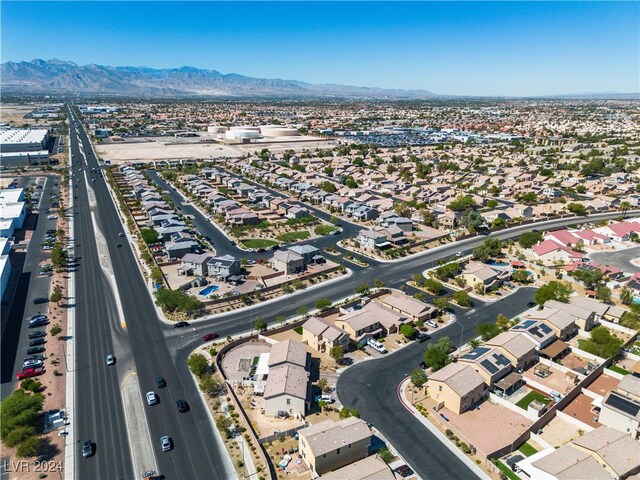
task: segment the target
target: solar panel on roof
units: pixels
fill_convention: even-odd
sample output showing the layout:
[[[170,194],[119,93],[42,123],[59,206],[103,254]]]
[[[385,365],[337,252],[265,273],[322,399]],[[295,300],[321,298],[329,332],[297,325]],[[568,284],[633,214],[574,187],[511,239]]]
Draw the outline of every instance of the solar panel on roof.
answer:
[[[539,327],[543,332],[548,334],[548,333],[552,332],[552,329],[547,325],[543,323],[541,323],[540,322]]]
[[[469,360],[473,360],[483,355],[490,350],[490,348],[484,347],[477,347],[470,352],[461,357],[463,359]]]
[[[495,363],[499,365],[508,365],[511,363],[510,362],[504,355],[500,354],[494,354],[493,356],[495,360]]]
[[[637,416],[640,411],[640,405],[629,400],[614,393],[613,393],[606,399],[605,403],[632,416]]]
[[[484,368],[492,374],[496,373],[498,371],[498,367],[492,364],[490,360],[486,359],[479,363],[484,367]]]
[[[526,320],[521,322],[512,328],[516,329],[526,329],[528,328],[536,322],[535,320]]]

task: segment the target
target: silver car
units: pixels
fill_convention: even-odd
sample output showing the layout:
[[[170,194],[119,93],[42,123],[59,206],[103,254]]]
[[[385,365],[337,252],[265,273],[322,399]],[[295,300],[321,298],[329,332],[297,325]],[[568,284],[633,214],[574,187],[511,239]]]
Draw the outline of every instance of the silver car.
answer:
[[[164,436],[160,438],[161,442],[162,450],[164,452],[169,452],[172,448],[172,441],[170,437],[168,436]]]
[[[158,398],[155,392],[151,391],[149,392],[147,392],[146,397],[148,405],[154,405],[158,403]]]

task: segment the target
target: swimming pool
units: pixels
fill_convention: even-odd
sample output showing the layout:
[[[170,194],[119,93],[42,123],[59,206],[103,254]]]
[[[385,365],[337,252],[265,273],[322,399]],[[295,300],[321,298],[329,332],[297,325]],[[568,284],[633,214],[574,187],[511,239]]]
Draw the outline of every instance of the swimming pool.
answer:
[[[489,265],[498,266],[509,266],[510,264],[508,262],[492,260],[487,260],[485,263]]]
[[[200,295],[205,296],[205,297],[218,290],[220,286],[216,285],[210,285],[208,286],[199,292]]]

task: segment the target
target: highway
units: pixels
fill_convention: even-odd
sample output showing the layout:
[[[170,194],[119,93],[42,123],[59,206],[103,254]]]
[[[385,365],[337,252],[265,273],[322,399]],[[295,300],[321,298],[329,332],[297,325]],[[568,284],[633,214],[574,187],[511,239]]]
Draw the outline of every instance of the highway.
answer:
[[[76,456],[77,478],[107,479],[132,478],[130,450],[137,447],[129,443],[119,386],[131,371],[136,371],[143,394],[153,388],[160,396],[160,404],[152,407],[144,405],[157,464],[143,467],[154,468],[167,479],[183,479],[224,478],[223,462],[219,452],[211,447],[215,442],[207,413],[190,377],[179,371],[167,348],[163,329],[129,244],[117,235],[124,230],[102,177],[88,172],[78,172],[79,166],[74,166],[74,176],[78,173],[94,178],[95,182],[78,181],[75,233],[80,266],[77,274],[76,343],[76,438],[80,442]],[[104,234],[118,292],[114,292],[103,271],[96,246],[96,232],[90,217],[94,213],[99,230]],[[88,169],[98,166],[85,131],[80,126],[80,136],[71,128],[71,150],[77,163],[81,158],[79,144],[83,144]],[[85,460],[80,454],[81,442],[88,438],[96,442],[96,455]],[[167,454],[161,451],[159,438],[164,435],[173,437],[175,449]],[[180,415],[174,402],[180,398],[186,399],[192,409]],[[117,359],[116,368],[106,366],[105,358],[108,353],[114,353]],[[167,387],[159,390],[154,384],[157,374],[166,378]],[[89,205],[88,184],[95,193],[95,207]],[[124,317],[120,319],[114,298],[118,294]],[[119,241],[123,247],[115,247]]]
[[[79,181],[76,226],[76,237],[80,266],[77,279],[76,346],[76,435],[79,442],[91,437],[97,444],[97,455],[85,461],[78,453],[78,478],[128,478],[132,469],[128,441],[119,390],[129,371],[136,371],[143,393],[154,388],[162,399],[160,405],[145,408],[159,472],[169,479],[224,478],[221,453],[215,450],[215,442],[207,413],[186,366],[187,355],[201,343],[200,336],[208,331],[218,331],[222,337],[248,331],[256,315],[262,315],[271,322],[278,315],[293,316],[300,305],[312,306],[318,298],[342,298],[360,284],[378,278],[390,286],[398,287],[415,273],[435,264],[439,258],[449,258],[459,251],[468,252],[484,241],[485,237],[471,238],[393,263],[372,262],[368,269],[355,269],[351,277],[292,294],[273,302],[195,322],[192,328],[175,330],[158,321],[156,311],[129,244],[117,236],[124,230],[103,178],[85,171],[87,177],[96,180],[85,185],[86,180]],[[100,231],[104,234],[118,292],[111,292],[111,285],[104,273],[95,243],[96,233],[91,220],[93,211]],[[476,323],[495,319],[497,312],[507,313],[507,303],[501,301],[469,314],[465,335],[472,335]],[[431,463],[438,461],[430,452],[442,447],[438,441],[425,435],[427,449],[418,457],[406,451],[407,457],[423,473]],[[80,157],[78,142],[83,144],[89,167],[99,167],[86,134],[81,128],[79,136],[71,129],[71,147],[77,161]],[[539,223],[537,228],[550,228],[616,217],[616,213],[594,215],[588,218],[568,218]],[[515,237],[533,227],[526,225],[491,234],[499,238]],[[176,448],[170,453],[161,453],[159,438],[163,435],[173,436]],[[174,403],[179,397],[187,400],[192,408],[188,414],[178,414]],[[117,368],[106,368],[105,355],[113,352],[118,357]],[[217,249],[227,238],[209,225]],[[204,220],[194,208],[178,205],[198,218],[197,228],[204,228]],[[156,390],[154,378],[161,374],[169,384],[166,389]],[[95,192],[95,207],[90,206],[87,185]],[[119,297],[124,317],[120,319],[114,298]],[[228,252],[249,257],[244,251],[229,248]],[[441,478],[459,478],[443,469]],[[388,378],[388,387],[399,380],[394,374]],[[359,406],[364,416],[376,409]],[[455,336],[447,326],[438,334]],[[380,421],[380,429],[387,435],[386,422]],[[343,402],[349,405],[349,395],[345,389]],[[390,430],[390,439],[394,442],[400,439]],[[403,442],[399,441],[400,452],[404,454]],[[449,467],[452,472],[465,466]],[[418,347],[409,347],[407,351],[417,351]],[[414,425],[406,423],[407,431]]]

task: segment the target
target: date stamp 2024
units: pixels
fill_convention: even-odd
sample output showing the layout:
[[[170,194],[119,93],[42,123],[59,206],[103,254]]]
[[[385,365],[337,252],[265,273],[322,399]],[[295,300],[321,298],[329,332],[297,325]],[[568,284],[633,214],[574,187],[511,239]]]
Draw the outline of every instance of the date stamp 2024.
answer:
[[[30,462],[26,460],[7,460],[1,466],[1,470],[5,472],[26,473],[32,472],[41,473],[63,471],[63,461],[38,461]]]

